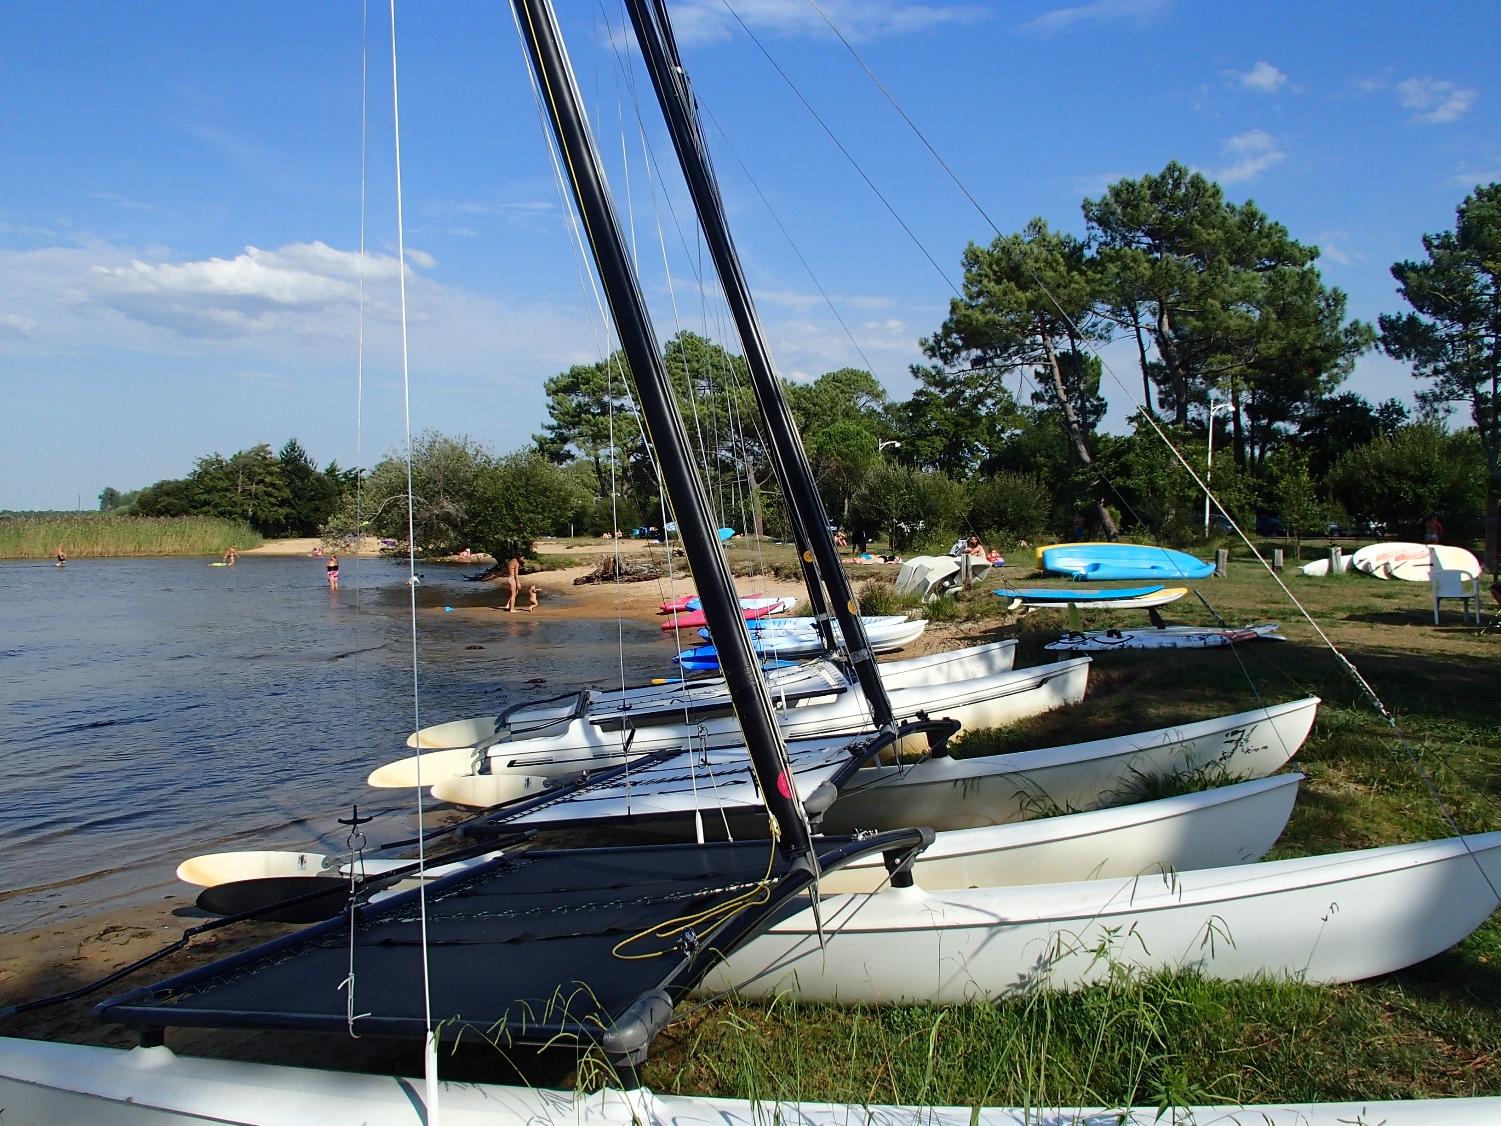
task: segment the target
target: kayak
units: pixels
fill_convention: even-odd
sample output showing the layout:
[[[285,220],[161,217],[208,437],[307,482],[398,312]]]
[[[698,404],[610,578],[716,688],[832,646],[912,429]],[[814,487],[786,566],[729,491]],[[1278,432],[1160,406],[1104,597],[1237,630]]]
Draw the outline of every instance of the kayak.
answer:
[[[704,612],[699,609],[679,613],[663,622],[660,628],[665,631],[680,629],[694,629],[706,626],[707,620]],[[742,608],[742,615],[748,621],[766,617],[773,611],[767,605],[753,608]]]
[[[1182,579],[1204,579],[1214,574],[1215,565],[1178,551],[1151,545],[1123,543],[1078,543],[1037,549],[1038,568],[1082,581]]]

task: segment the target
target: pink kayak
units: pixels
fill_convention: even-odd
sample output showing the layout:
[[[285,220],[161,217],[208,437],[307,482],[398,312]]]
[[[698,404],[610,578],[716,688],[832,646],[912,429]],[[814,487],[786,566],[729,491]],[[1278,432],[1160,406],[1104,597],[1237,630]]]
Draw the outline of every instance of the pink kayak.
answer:
[[[681,613],[665,621],[661,627],[664,631],[676,628],[686,629],[703,627],[708,624],[702,609]],[[771,613],[772,608],[768,606],[751,607],[742,610],[744,618],[749,621],[766,617]]]
[[[663,614],[670,614],[688,610],[692,603],[697,608],[698,594],[686,594],[676,599],[662,603],[658,611]],[[763,594],[757,594],[742,596],[741,601],[743,602],[749,599],[763,599]]]

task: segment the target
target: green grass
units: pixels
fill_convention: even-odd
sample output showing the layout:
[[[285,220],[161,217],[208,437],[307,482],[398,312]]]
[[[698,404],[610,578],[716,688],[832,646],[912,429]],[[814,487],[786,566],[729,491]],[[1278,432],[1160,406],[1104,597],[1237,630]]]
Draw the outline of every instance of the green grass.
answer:
[[[222,554],[231,546],[243,551],[261,545],[262,537],[243,524],[210,517],[156,518],[94,514],[0,518],[0,559],[53,559],[60,542],[70,558],[192,556]]]
[[[1182,1105],[1192,1103],[1368,1099],[1501,1094],[1501,928],[1495,916],[1469,939],[1435,959],[1376,981],[1327,988],[1280,981],[1223,983],[1185,974],[1144,977],[1118,970],[1108,983],[1075,993],[1048,991],[946,1009],[924,1006],[846,1007],[718,1001],[671,1026],[644,1074],[654,1089],[721,1096],[972,1105]],[[991,754],[1130,733],[1316,694],[1325,701],[1312,734],[1293,764],[1307,776],[1294,814],[1271,859],[1446,837],[1450,827],[1404,745],[1245,549],[1233,554],[1229,577],[1197,584],[1211,604],[1232,625],[1280,619],[1289,643],[1244,645],[1237,652],[1167,650],[1097,655],[1085,702],[1008,729],[966,733],[952,744],[957,755]],[[1351,575],[1312,580],[1290,570],[1284,579],[1392,708],[1412,750],[1465,832],[1501,830],[1501,733],[1496,705],[1501,639],[1460,625],[1453,610],[1434,628],[1427,586]],[[1015,637],[1020,666],[1055,659],[1043,646],[1067,627],[1063,610],[1006,616],[991,583],[952,598],[939,616],[957,631],[951,645]],[[1212,625],[1213,614],[1192,595],[1162,610],[1170,623]],[[886,584],[868,584],[860,594],[865,613],[905,612]],[[1138,612],[1085,610],[1085,628],[1146,625]],[[1062,584],[1021,572],[1025,585]]]

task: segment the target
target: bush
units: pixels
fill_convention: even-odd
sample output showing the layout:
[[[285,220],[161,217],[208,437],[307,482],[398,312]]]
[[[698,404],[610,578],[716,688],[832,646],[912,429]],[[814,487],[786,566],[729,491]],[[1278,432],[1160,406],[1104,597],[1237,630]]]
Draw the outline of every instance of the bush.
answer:
[[[1454,536],[1469,537],[1484,506],[1486,468],[1478,436],[1473,429],[1449,434],[1437,423],[1419,422],[1342,454],[1328,478],[1332,494],[1355,517],[1385,522],[1391,533],[1416,538],[1427,515],[1436,514]]]
[[[884,534],[894,551],[906,551],[916,544],[941,542],[953,538],[967,507],[964,488],[941,472],[916,470],[898,464],[884,463],[874,466],[851,499],[851,523],[854,529],[873,536]]]
[[[1001,471],[975,488],[970,499],[967,526],[988,541],[1032,539],[1047,527],[1053,506],[1052,497],[1040,479],[1030,474]]]

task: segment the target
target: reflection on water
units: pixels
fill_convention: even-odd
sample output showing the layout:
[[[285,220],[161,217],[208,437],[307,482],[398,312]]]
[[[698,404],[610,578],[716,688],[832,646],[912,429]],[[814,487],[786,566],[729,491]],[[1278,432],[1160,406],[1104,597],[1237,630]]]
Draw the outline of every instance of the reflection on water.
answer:
[[[78,560],[61,569],[32,562],[0,562],[0,738],[6,764],[0,796],[0,930],[22,930],[49,919],[94,913],[106,906],[184,892],[171,875],[178,861],[196,853],[231,848],[342,848],[343,832],[335,822],[355,802],[380,818],[367,832],[373,843],[405,836],[415,826],[410,792],[373,791],[362,784],[369,769],[402,755],[413,724],[410,626],[404,565],[372,560],[345,561],[340,592],[328,591],[319,559],[248,557],[235,568],[209,568],[203,559]],[[422,724],[491,713],[519,699],[621,681],[617,623],[550,619],[500,614],[460,622],[441,608],[499,604],[494,586],[462,582],[462,569],[427,565],[419,592],[419,658]],[[658,629],[627,621],[622,627],[625,674],[635,683],[671,667]]]

